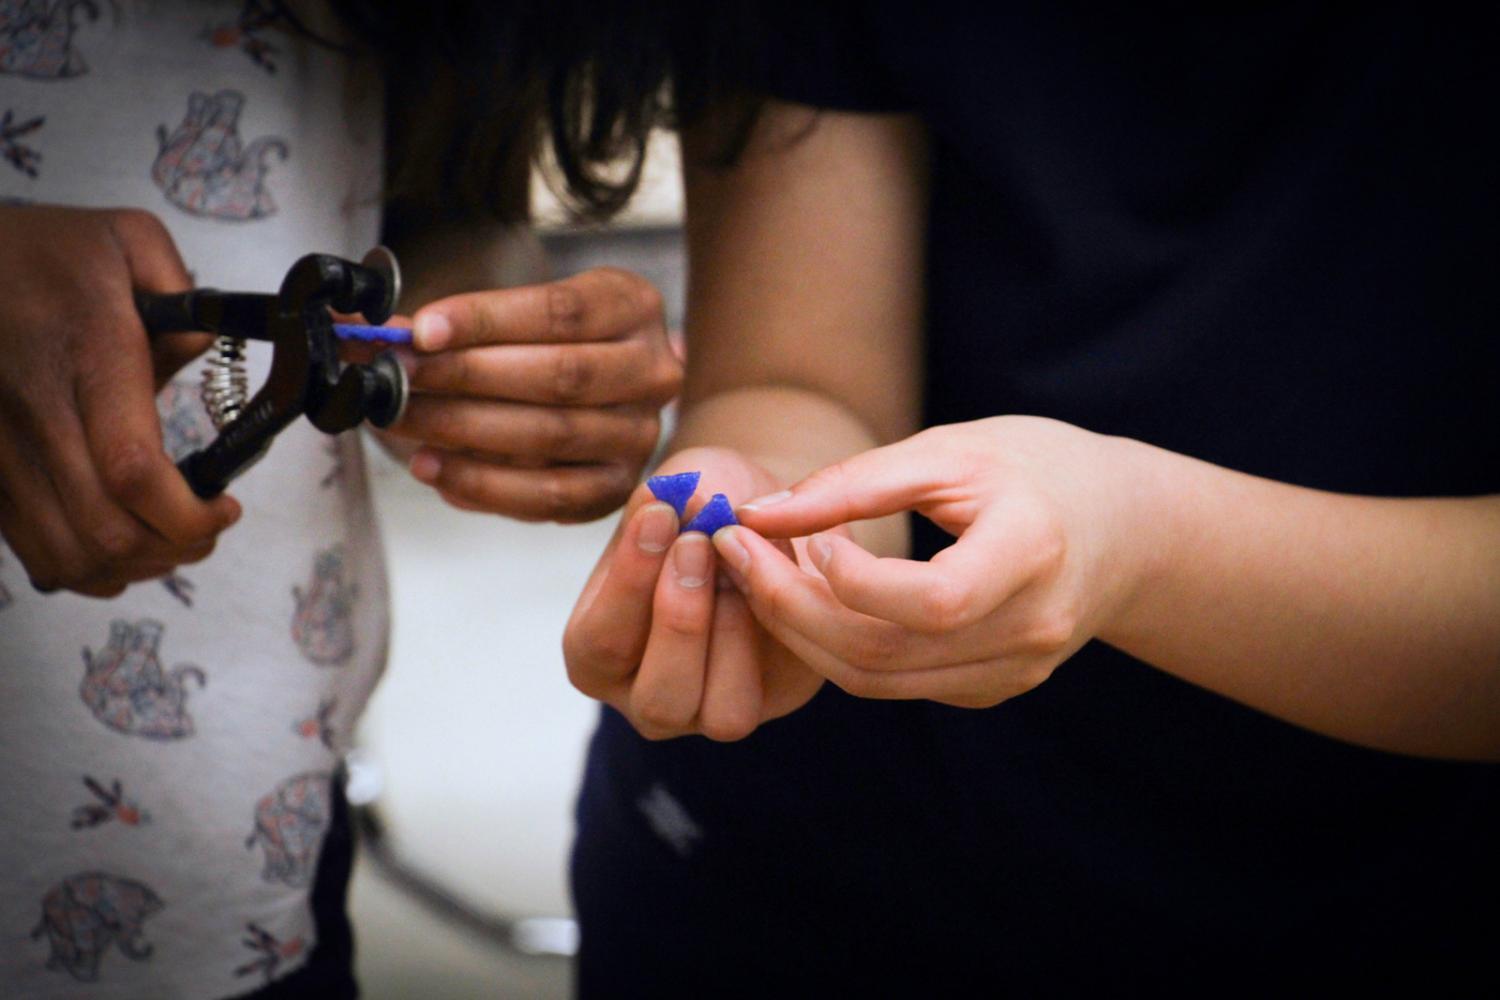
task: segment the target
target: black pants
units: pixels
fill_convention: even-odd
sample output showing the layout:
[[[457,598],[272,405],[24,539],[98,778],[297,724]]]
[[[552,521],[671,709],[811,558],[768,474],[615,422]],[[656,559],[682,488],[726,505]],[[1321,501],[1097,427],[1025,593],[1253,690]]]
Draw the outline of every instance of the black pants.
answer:
[[[297,1000],[302,997],[324,1000],[353,1000],[359,996],[353,972],[353,936],[347,910],[347,893],[351,874],[355,844],[342,773],[334,776],[331,798],[332,814],[329,829],[317,867],[312,894],[312,902],[317,933],[317,942],[304,966],[260,990],[244,995],[244,1000]]]

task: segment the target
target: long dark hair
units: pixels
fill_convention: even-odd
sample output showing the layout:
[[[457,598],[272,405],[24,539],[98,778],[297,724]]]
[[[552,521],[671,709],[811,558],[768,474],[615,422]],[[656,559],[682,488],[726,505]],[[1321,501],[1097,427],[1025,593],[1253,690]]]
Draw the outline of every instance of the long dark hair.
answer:
[[[742,0],[656,3],[649,0],[524,0],[509,3],[481,0],[331,0],[335,9],[381,58],[393,111],[388,214],[451,217],[480,210],[507,223],[526,219],[526,178],[532,165],[539,164],[564,202],[580,219],[604,220],[624,206],[638,184],[651,129],[692,124],[708,116],[723,124],[722,158],[727,163],[739,153],[759,108],[752,84],[760,23],[755,6]]]

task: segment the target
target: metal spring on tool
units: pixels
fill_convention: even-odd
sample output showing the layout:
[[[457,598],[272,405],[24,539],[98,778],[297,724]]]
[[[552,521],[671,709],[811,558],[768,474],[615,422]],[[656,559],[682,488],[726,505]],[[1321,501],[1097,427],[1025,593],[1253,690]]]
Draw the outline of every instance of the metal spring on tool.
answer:
[[[202,401],[216,429],[221,431],[238,416],[245,406],[249,395],[249,383],[246,367],[246,342],[242,339],[220,334],[206,357],[201,389]]]

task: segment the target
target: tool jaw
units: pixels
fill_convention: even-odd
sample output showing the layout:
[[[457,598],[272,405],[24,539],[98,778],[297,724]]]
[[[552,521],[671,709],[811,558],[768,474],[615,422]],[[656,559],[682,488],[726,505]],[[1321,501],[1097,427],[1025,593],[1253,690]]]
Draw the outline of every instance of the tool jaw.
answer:
[[[272,365],[263,385],[209,445],[178,462],[195,494],[208,499],[221,493],[229,482],[264,456],[275,436],[304,413],[318,429],[332,435],[353,428],[366,419],[380,428],[395,422],[403,412],[409,388],[404,370],[389,350],[367,365],[341,363],[330,311],[361,314],[372,323],[383,323],[394,310],[400,291],[399,269],[390,251],[378,246],[360,265],[328,254],[310,254],[298,260],[288,272],[277,295],[227,293],[205,288],[169,296],[137,295],[137,307],[150,334],[203,329],[235,338],[272,341]]]

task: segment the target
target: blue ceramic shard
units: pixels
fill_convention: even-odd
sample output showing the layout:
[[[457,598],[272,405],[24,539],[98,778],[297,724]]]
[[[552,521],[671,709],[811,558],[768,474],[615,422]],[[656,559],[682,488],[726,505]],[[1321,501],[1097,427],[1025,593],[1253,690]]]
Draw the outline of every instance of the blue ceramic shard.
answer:
[[[407,328],[335,323],[333,327],[334,333],[339,339],[372,342],[407,344],[412,343],[412,331]]]
[[[697,470],[675,474],[649,477],[646,484],[650,491],[657,499],[670,505],[674,508],[679,519],[683,517],[686,505],[695,492],[701,475]]]
[[[738,523],[733,513],[732,507],[724,494],[716,493],[704,507],[682,528],[682,532],[698,531],[711,536],[719,529]]]

